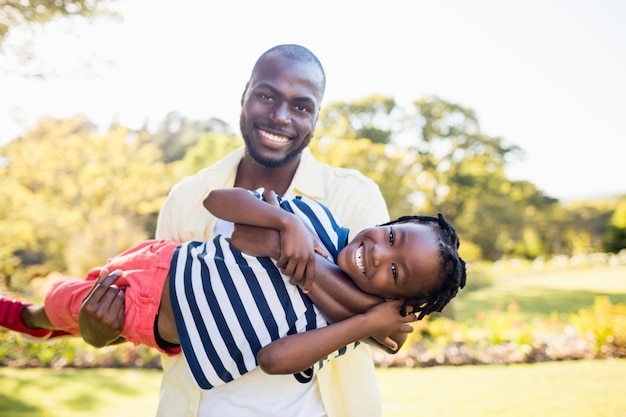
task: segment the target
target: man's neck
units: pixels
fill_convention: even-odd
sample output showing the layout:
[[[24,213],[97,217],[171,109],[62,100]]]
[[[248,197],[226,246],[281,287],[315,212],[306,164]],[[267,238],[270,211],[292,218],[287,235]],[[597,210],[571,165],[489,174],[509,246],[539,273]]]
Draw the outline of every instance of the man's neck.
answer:
[[[241,161],[238,167],[234,186],[253,190],[261,187],[273,190],[278,194],[284,194],[290,186],[300,161],[300,157],[296,158],[280,168],[268,168],[264,167],[252,160],[246,155]]]

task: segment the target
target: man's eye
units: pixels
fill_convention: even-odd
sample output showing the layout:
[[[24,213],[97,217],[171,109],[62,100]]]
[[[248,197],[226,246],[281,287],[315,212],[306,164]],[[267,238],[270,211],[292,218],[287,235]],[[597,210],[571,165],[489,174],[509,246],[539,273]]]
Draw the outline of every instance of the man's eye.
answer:
[[[273,98],[269,95],[263,93],[259,93],[258,96],[261,100],[267,101],[271,101],[272,99]]]
[[[392,247],[395,241],[395,235],[393,229],[390,228],[389,235],[388,240],[389,238],[389,243]]]
[[[298,105],[295,107],[297,111],[302,113],[306,113],[310,111],[308,107],[302,105]]]
[[[398,273],[397,268],[395,264],[392,264],[391,267],[392,274],[394,281],[397,281],[398,275]]]

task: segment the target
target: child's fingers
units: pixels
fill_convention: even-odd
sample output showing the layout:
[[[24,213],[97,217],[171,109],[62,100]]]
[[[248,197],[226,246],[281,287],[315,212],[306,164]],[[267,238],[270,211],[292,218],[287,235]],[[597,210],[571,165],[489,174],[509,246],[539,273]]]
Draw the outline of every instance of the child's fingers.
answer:
[[[271,205],[278,207],[279,205],[275,192],[272,190],[265,190],[263,196],[266,202]]]
[[[307,264],[304,273],[304,280],[300,284],[301,290],[306,294],[311,290],[315,277],[315,262],[310,262],[312,263]]]
[[[290,281],[289,281],[291,285],[298,285],[304,293],[308,293],[311,289],[313,283],[314,277],[314,268],[315,267],[311,268],[305,264],[298,264],[294,272],[290,277]]]
[[[398,348],[398,344],[389,336],[387,336],[382,340],[378,340],[378,341],[390,349],[395,352]]]

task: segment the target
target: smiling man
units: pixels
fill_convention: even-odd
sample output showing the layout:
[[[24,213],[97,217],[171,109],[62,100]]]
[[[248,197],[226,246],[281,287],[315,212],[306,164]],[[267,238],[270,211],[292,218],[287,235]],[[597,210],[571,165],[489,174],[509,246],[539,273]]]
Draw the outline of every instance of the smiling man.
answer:
[[[250,190],[265,188],[289,196],[302,195],[324,203],[347,228],[356,231],[388,221],[388,212],[378,185],[355,170],[331,167],[316,160],[308,149],[318,117],[326,83],[323,67],[313,52],[299,45],[279,45],[268,50],[258,59],[242,94],[240,124],[245,146],[233,152],[212,166],[184,179],[173,187],[160,213],[155,238],[182,241],[211,239],[217,234],[230,235],[233,225],[217,219],[204,209],[203,200],[213,189],[237,186]],[[290,375],[268,376],[260,370],[252,371],[235,381],[210,390],[201,390],[195,383],[182,355],[162,359],[164,370],[158,413],[159,417],[197,416],[204,417],[233,415],[244,416],[380,416],[382,405],[372,359],[367,345],[361,344],[358,348],[329,363],[317,373],[313,383],[301,383]],[[87,300],[81,314],[81,331],[92,326],[92,331],[83,333],[86,341],[102,346],[101,336],[111,341],[120,328],[119,321],[103,322],[90,312],[109,306],[98,305],[99,300]],[[117,311],[124,297],[111,297],[110,311]],[[114,328],[108,327],[113,322],[117,323]]]

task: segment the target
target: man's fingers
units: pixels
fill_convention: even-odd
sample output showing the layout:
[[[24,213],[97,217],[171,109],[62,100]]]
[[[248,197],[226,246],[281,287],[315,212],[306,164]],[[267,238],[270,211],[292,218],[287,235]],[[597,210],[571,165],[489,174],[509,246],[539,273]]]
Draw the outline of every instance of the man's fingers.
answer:
[[[120,290],[114,283],[122,276],[122,271],[118,269],[113,272],[114,273],[109,274],[107,269],[103,268],[97,280],[95,281],[93,286],[83,301],[83,306],[87,306],[89,310],[94,311],[100,308],[99,304],[103,304],[108,307]]]
[[[85,299],[89,299],[95,290],[99,288],[100,283],[107,277],[109,273],[107,268],[101,268],[99,276],[94,283],[94,284],[86,296]]]
[[[122,271],[118,269],[118,270],[113,271],[110,275],[107,276],[98,284],[102,287],[109,287],[114,286],[114,284],[122,275]],[[117,286],[114,287],[117,288]]]
[[[99,302],[99,310],[104,311],[110,316],[115,317],[119,314],[119,310],[123,312],[124,308],[124,289],[120,289],[115,285],[111,285],[107,287],[102,287],[104,292]]]
[[[125,316],[124,317],[125,311],[125,291],[120,289],[116,295],[116,296],[111,305],[111,310],[116,315],[115,326],[121,329],[123,327]]]

